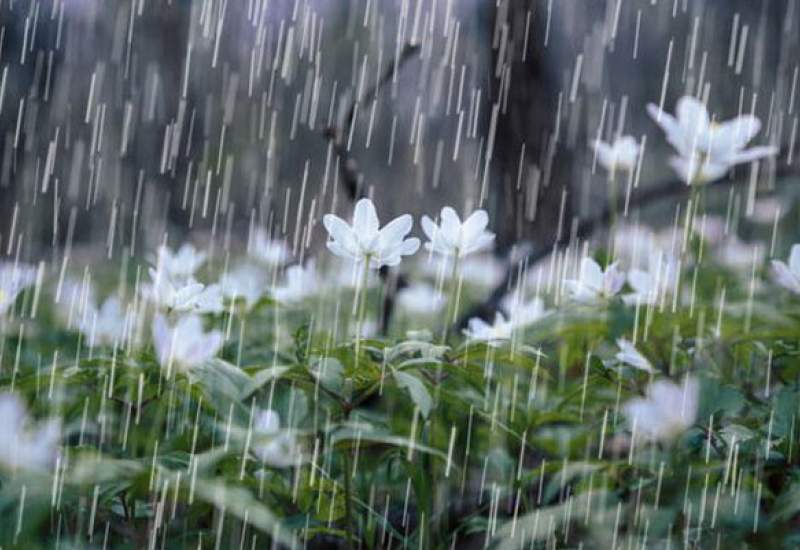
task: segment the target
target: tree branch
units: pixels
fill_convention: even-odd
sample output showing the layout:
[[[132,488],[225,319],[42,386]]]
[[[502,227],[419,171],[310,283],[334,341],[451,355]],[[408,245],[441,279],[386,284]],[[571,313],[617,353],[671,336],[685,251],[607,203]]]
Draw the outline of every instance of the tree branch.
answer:
[[[502,280],[493,290],[486,300],[471,307],[459,319],[456,326],[461,329],[466,326],[470,318],[479,317],[490,322],[504,296],[518,284],[520,276],[525,272],[520,266],[531,266],[543,259],[559,247],[567,245],[574,239],[586,239],[599,229],[606,226],[612,218],[614,211],[620,211],[646,207],[663,200],[689,194],[690,187],[683,180],[673,180],[662,184],[642,189],[628,198],[622,196],[614,207],[608,205],[596,215],[580,221],[574,235],[563,232],[561,237],[550,247],[537,248],[520,260],[509,265]],[[790,166],[783,160],[779,160],[779,166],[774,173],[775,177],[783,177],[800,173],[798,166]],[[746,178],[737,176],[709,184],[716,188],[742,183]]]

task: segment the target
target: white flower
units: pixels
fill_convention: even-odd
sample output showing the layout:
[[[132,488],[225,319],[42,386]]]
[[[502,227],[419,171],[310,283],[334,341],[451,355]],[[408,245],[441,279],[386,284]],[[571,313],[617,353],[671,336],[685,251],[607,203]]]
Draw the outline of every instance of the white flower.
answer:
[[[359,269],[359,264],[351,261],[335,259],[326,266],[326,276],[320,282],[332,288],[343,289],[359,289],[364,286],[363,275],[363,270]],[[372,288],[380,285],[380,277],[378,273],[370,271],[367,275],[365,288]]]
[[[184,280],[192,277],[195,273],[205,262],[207,257],[206,253],[198,251],[192,244],[186,243],[180,247],[178,251],[174,252],[164,245],[160,246],[158,250],[157,269],[164,272],[170,278],[174,280]]]
[[[383,266],[395,266],[399,264],[403,256],[414,254],[419,249],[420,241],[416,238],[405,238],[411,230],[413,223],[411,216],[407,214],[399,216],[381,229],[374,205],[371,200],[365,198],[358,201],[355,207],[352,226],[336,215],[328,214],[323,217],[323,223],[331,238],[326,243],[332,254],[360,263],[368,259],[370,268],[377,269]]]
[[[118,296],[112,295],[106,299],[97,312],[90,336],[90,345],[111,345],[121,342],[124,338],[127,329],[129,325],[125,309],[122,302]]]
[[[677,118],[665,112],[653,104],[647,106],[648,112],[664,131],[668,141],[679,154],[670,159],[670,164],[680,177],[689,183],[705,183],[722,177],[732,166],[753,161],[777,153],[777,148],[770,146],[763,146],[744,149],[749,141],[757,134],[761,127],[760,119],[752,115],[743,115],[722,123],[712,122],[704,104],[691,96],[684,96],[678,102],[676,111]]]
[[[501,303],[501,308],[508,314],[513,329],[518,329],[526,327],[541,319],[550,313],[545,307],[544,302],[541,298],[536,297],[526,302],[522,303],[513,295],[507,295]]]
[[[312,259],[305,266],[301,265],[293,265],[288,268],[285,275],[286,283],[272,290],[272,294],[278,301],[286,303],[294,303],[299,302],[316,293],[319,287],[319,282],[316,271],[315,263]]]
[[[617,344],[620,350],[615,356],[618,361],[622,363],[643,371],[650,372],[654,372],[654,368],[648,359],[641,354],[630,341],[621,338],[617,340]]]
[[[730,269],[738,272],[742,272],[749,277],[751,271],[753,266],[762,264],[766,256],[766,252],[761,243],[748,243],[741,240],[737,236],[732,236],[714,248],[714,257],[720,264]]]
[[[443,308],[445,301],[441,292],[437,291],[435,287],[424,283],[416,283],[401,289],[397,295],[397,304],[403,310],[410,313],[420,315],[429,315],[438,312]]]
[[[446,256],[463,257],[488,247],[494,242],[495,234],[486,230],[489,220],[485,210],[476,210],[462,223],[460,218],[454,209],[450,207],[445,207],[441,210],[439,226],[429,216],[423,216],[421,223],[424,232],[429,240],[425,245],[427,250]]]
[[[465,284],[473,285],[478,287],[493,288],[503,279],[506,269],[505,263],[490,253],[475,253],[461,260],[458,274]],[[444,256],[432,257],[426,254],[421,261],[420,267],[423,274],[434,279],[440,284],[452,275],[453,258]]]
[[[773,224],[785,216],[789,208],[777,197],[765,197],[754,202],[751,218],[754,222],[762,224]]]
[[[22,469],[31,470],[47,470],[55,461],[61,435],[60,420],[52,419],[42,423],[37,427],[32,426],[27,414],[25,405],[16,394],[4,393],[0,395],[0,418],[4,419],[0,427],[0,466],[12,470]]]
[[[222,286],[218,282],[204,287],[202,291],[196,296],[195,304],[193,310],[196,313],[209,313],[216,314],[221,313],[225,310],[224,301],[224,296]]]
[[[191,278],[184,280],[176,280],[169,277],[166,273],[150,268],[151,283],[143,285],[142,290],[145,297],[153,301],[157,307],[174,312],[219,313],[224,311],[222,287],[218,284],[206,286]]]
[[[579,279],[565,280],[564,284],[572,299],[581,303],[592,303],[610,298],[619,293],[625,282],[625,273],[618,269],[616,263],[612,263],[603,271],[599,264],[591,258],[586,257],[581,260]]]
[[[624,412],[634,432],[634,438],[642,437],[646,440],[652,440],[670,442],[679,436],[694,424],[698,413],[699,385],[695,379],[687,378],[680,386],[666,380],[659,380],[650,384],[647,389],[646,398],[636,398],[629,401],[624,405]]]
[[[772,271],[775,282],[794,293],[800,294],[800,244],[794,244],[791,249],[788,260],[788,264],[779,260],[772,260]]]
[[[291,251],[286,242],[280,239],[272,239],[263,228],[258,228],[253,235],[252,240],[248,246],[248,253],[255,259],[268,266],[274,267],[284,265],[291,257]]]
[[[247,308],[252,308],[260,299],[264,295],[265,279],[259,270],[247,264],[242,264],[224,275],[220,284],[223,297],[232,301],[243,299]]]
[[[715,245],[720,243],[725,239],[727,232],[726,225],[726,221],[724,217],[713,215],[704,215],[702,216],[695,216],[692,223],[692,228],[693,232],[704,240],[709,244]]]
[[[627,135],[619,137],[611,144],[598,140],[593,145],[599,163],[607,170],[612,173],[618,170],[623,170],[631,172],[635,169],[638,158],[640,154],[641,147],[634,137]]]
[[[13,305],[21,292],[31,285],[35,284],[37,277],[37,268],[26,264],[10,262],[0,262],[0,316],[4,315]]]
[[[623,301],[629,305],[656,305],[663,296],[674,291],[678,278],[677,261],[658,251],[650,255],[648,271],[636,268],[630,270],[628,274],[628,282],[634,292],[623,296]]]
[[[258,412],[254,421],[253,431],[256,439],[253,449],[255,454],[265,464],[279,468],[291,467],[299,461],[301,450],[293,434],[289,430],[280,430],[280,418],[278,413],[272,410],[266,409]]]
[[[222,332],[215,330],[205,333],[201,318],[195,315],[187,315],[180,318],[175,325],[170,325],[163,315],[157,314],[153,322],[153,341],[157,358],[162,367],[170,369],[174,365],[181,369],[188,369],[216,356],[223,344],[223,337]]]
[[[468,324],[468,328],[463,331],[466,336],[471,340],[484,341],[493,344],[501,341],[510,339],[514,328],[511,322],[506,320],[504,316],[498,312],[495,317],[494,323],[490,325],[482,319],[477,317],[469,319]]]

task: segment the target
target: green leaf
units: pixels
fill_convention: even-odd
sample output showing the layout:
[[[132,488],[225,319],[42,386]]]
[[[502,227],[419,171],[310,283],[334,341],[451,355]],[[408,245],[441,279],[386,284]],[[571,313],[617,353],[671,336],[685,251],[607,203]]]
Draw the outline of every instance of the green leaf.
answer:
[[[567,521],[571,520],[583,522],[588,510],[590,514],[590,521],[597,516],[597,512],[615,503],[616,499],[610,491],[592,491],[568,499],[564,502],[556,505],[541,508],[520,517],[506,522],[499,530],[496,536],[499,541],[497,550],[513,550],[531,547],[533,543],[546,540],[559,530]]]
[[[207,480],[197,479],[194,486],[195,495],[202,500],[268,534],[276,541],[294,548],[298,547],[298,543],[295,537],[286,527],[282,526],[276,515],[266,506],[258,500],[247,490],[241,487],[227,485],[223,480]]]
[[[313,359],[308,371],[317,379],[322,387],[335,394],[341,395],[344,381],[344,367],[341,362],[334,358],[330,357],[325,357],[314,360]]]
[[[406,372],[398,371],[394,371],[393,375],[398,386],[408,390],[414,403],[420,410],[423,417],[427,418],[433,406],[433,401],[431,396],[424,383],[418,378]]]
[[[281,378],[284,374],[290,370],[290,367],[280,366],[268,368],[256,372],[247,383],[241,393],[241,400],[246,400],[250,397],[257,391],[267,384],[277,379]]]

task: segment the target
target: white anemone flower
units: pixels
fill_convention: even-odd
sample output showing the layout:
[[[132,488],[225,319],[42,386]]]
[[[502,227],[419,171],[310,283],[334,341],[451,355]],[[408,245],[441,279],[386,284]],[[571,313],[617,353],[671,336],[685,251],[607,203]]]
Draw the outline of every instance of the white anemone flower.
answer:
[[[285,276],[286,281],[284,285],[276,287],[271,291],[274,298],[281,302],[289,304],[299,302],[315,294],[318,290],[320,285],[316,270],[315,262],[311,259],[305,266],[297,264],[287,268]]]
[[[223,335],[221,331],[215,330],[204,332],[202,319],[195,315],[187,315],[180,318],[174,325],[170,325],[165,317],[159,314],[155,316],[153,323],[153,341],[156,354],[161,366],[170,370],[174,364],[180,370],[190,369],[217,355],[223,344]]]
[[[92,304],[84,316],[80,318],[77,328],[85,337],[89,347],[104,346],[110,346],[119,344],[124,340],[129,324],[125,308],[118,296],[109,296],[99,308]]]
[[[612,173],[622,170],[623,171],[631,172],[635,169],[641,150],[641,146],[633,136],[627,135],[616,138],[613,143],[608,143],[598,140],[592,145],[597,156],[597,161],[608,171]]]
[[[578,279],[564,280],[565,287],[572,299],[580,303],[589,304],[608,299],[619,293],[625,283],[625,273],[619,270],[616,263],[612,263],[604,271],[595,260],[589,257],[582,258]]]
[[[754,265],[761,265],[764,261],[766,257],[766,251],[764,247],[761,243],[749,243],[744,241],[733,235],[714,247],[714,258],[722,265],[732,270],[749,276],[750,272]]]
[[[186,243],[181,246],[177,252],[173,252],[171,249],[164,245],[160,246],[158,250],[157,269],[167,274],[171,279],[178,280],[185,280],[191,278],[196,272],[205,262],[207,257],[206,253],[199,251],[190,243]]]
[[[0,262],[0,316],[5,315],[8,310],[12,307],[20,293],[28,287],[36,283],[37,275],[37,269],[30,265],[20,263],[8,262]]]
[[[430,241],[425,244],[426,250],[448,257],[460,258],[492,246],[495,234],[486,230],[489,220],[488,215],[484,209],[476,210],[462,222],[455,210],[449,206],[441,209],[440,220],[438,226],[429,216],[423,216],[421,222],[423,230]]]
[[[254,420],[253,432],[256,441],[253,447],[254,454],[265,464],[277,468],[285,468],[290,467],[298,463],[301,457],[301,450],[295,437],[289,430],[280,430],[280,417],[278,413],[272,410],[266,409],[258,412]]]
[[[620,350],[614,357],[621,363],[649,373],[654,372],[654,369],[650,361],[642,354],[637,350],[633,343],[625,339],[621,338],[617,340],[617,345]]]
[[[511,322],[506,319],[504,315],[498,312],[495,317],[494,323],[490,324],[478,317],[469,319],[467,328],[463,332],[470,340],[483,341],[493,345],[511,338],[514,328]]]
[[[151,283],[143,285],[142,290],[144,296],[152,301],[158,308],[173,312],[184,313],[188,312],[201,313],[220,313],[224,311],[223,296],[223,290],[220,284],[204,285],[191,278],[186,280],[172,279],[167,273],[150,268]]]
[[[413,218],[408,214],[399,216],[381,228],[374,205],[371,200],[365,198],[358,201],[355,206],[352,225],[335,215],[329,213],[323,217],[323,223],[330,236],[327,246],[333,254],[360,263],[368,260],[369,268],[378,269],[383,266],[395,266],[399,264],[403,256],[412,255],[419,249],[420,241],[416,238],[406,238],[413,225]]]
[[[50,468],[55,461],[61,436],[61,427],[59,419],[52,419],[41,423],[37,426],[33,426],[28,416],[24,402],[14,393],[2,393],[0,397],[0,416],[3,420],[0,430],[0,466],[13,471],[17,470],[44,471]]]
[[[283,265],[291,258],[292,254],[288,245],[284,240],[271,238],[263,228],[258,228],[254,233],[251,241],[248,246],[248,254],[254,259],[270,267],[275,267]]]
[[[669,443],[681,435],[694,424],[698,413],[699,391],[699,384],[695,379],[687,377],[682,384],[678,385],[667,380],[659,380],[648,385],[645,398],[635,398],[627,402],[624,406],[624,413],[632,427],[635,439],[641,438],[650,441],[658,441]]]
[[[735,165],[754,161],[777,153],[778,149],[773,146],[761,146],[745,148],[761,127],[760,119],[752,115],[743,115],[721,123],[713,122],[704,104],[692,96],[684,96],[678,101],[676,111],[677,116],[673,116],[653,104],[647,106],[648,112],[665,133],[668,141],[676,150],[678,154],[670,159],[670,164],[680,177],[689,184],[706,183],[722,177]]]
[[[649,256],[649,270],[634,268],[628,272],[628,282],[634,292],[623,296],[624,303],[631,305],[656,305],[666,295],[674,292],[678,278],[677,261],[658,251]]]
[[[397,294],[397,303],[400,309],[412,314],[423,315],[429,315],[441,311],[445,304],[445,299],[441,292],[431,285],[423,283],[416,283],[401,289]]]
[[[772,260],[772,271],[773,277],[776,283],[796,294],[800,294],[800,244],[794,244],[791,248],[788,263],[778,260]]]
[[[259,270],[252,266],[247,264],[242,264],[223,275],[220,285],[222,294],[225,299],[232,301],[243,299],[247,309],[251,309],[261,298],[264,294],[265,282],[263,275]]]
[[[517,329],[524,328],[538,321],[548,315],[550,311],[546,309],[544,302],[540,297],[535,297],[528,301],[522,302],[512,294],[505,297],[501,303],[501,307],[508,315],[513,329]]]
[[[750,217],[754,222],[761,224],[773,224],[785,216],[789,209],[779,197],[765,197],[754,202],[752,213]]]

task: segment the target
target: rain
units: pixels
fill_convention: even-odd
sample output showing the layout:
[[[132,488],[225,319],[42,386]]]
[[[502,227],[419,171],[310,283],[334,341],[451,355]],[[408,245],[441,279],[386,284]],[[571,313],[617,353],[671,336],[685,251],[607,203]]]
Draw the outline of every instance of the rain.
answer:
[[[795,446],[800,398],[800,160],[798,156],[800,4],[797,0],[143,0],[0,0],[0,419],[0,546],[7,548],[254,548],[431,549],[795,547],[800,543],[800,456]]]

